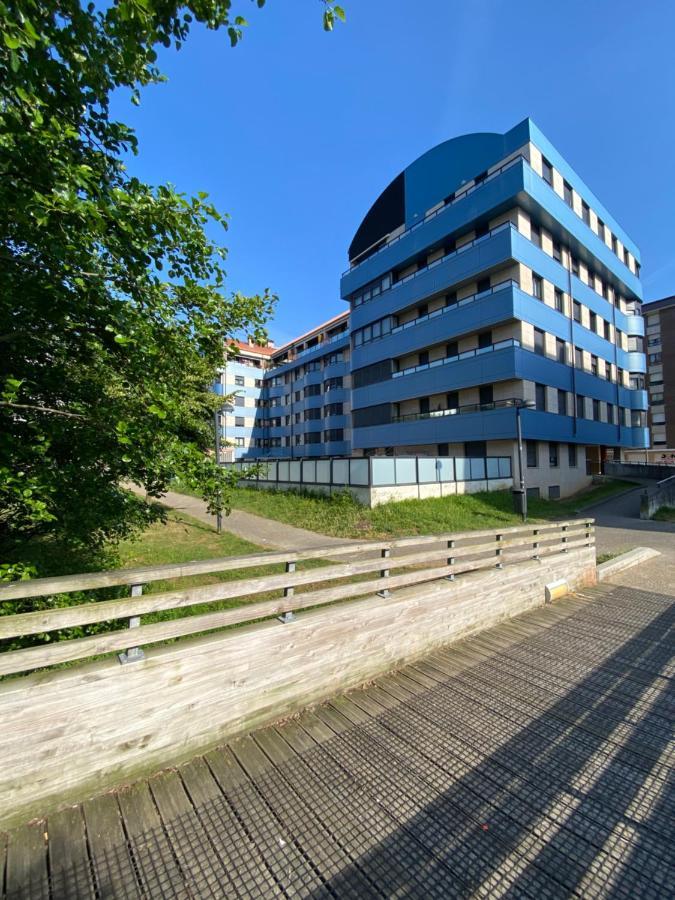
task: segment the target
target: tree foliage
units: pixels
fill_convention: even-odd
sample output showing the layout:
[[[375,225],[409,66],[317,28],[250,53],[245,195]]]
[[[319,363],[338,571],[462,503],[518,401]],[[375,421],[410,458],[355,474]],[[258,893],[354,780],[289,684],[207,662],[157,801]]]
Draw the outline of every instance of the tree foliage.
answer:
[[[44,533],[93,547],[122,536],[157,514],[156,509],[135,503],[120,486],[127,479],[143,484],[151,496],[160,495],[175,474],[200,485],[215,504],[228,488],[204,452],[212,442],[213,380],[227,338],[241,332],[261,335],[275,298],[267,292],[251,297],[225,294],[225,249],[207,235],[214,227],[228,224],[204,192],[190,198],[169,185],[150,186],[129,174],[121,160],[137,149],[133,130],[110,116],[109,103],[113,91],[126,88],[137,103],[143,86],[164,80],[157,66],[157,47],[181,47],[195,23],[225,31],[234,47],[247,22],[232,10],[230,0],[121,0],[109,6],[68,0],[15,0],[0,3],[0,506],[0,543],[8,563],[11,543]],[[323,3],[324,27],[328,31],[345,13],[332,3]]]

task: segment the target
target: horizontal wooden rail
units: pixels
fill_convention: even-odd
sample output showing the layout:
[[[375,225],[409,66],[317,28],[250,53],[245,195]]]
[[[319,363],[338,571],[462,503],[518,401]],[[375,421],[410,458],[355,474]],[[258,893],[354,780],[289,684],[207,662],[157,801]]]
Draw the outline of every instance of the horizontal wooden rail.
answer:
[[[465,542],[487,537],[494,537],[496,529],[468,532],[445,533],[382,541],[348,542],[325,547],[308,549],[297,552],[289,551],[272,552],[234,557],[228,557],[149,567],[142,567],[26,580],[0,585],[0,602],[12,600],[27,599],[55,594],[137,584],[148,584],[156,581],[314,559],[323,559],[386,550],[393,550],[450,540]],[[558,530],[565,527],[578,526],[588,520],[570,520],[536,526],[540,533]],[[498,531],[503,535],[515,534],[533,530],[522,526],[512,526]]]
[[[363,542],[294,553],[262,554],[230,560],[206,560],[210,572],[251,568],[250,560],[286,562],[286,572],[143,596],[136,590],[131,597],[80,604],[68,607],[0,616],[0,638],[8,639],[129,618],[136,627],[78,638],[59,640],[37,646],[0,652],[0,676],[6,675],[133,648],[290,613],[337,601],[379,595],[388,596],[391,590],[440,579],[546,557],[593,545],[594,531],[592,520],[573,520],[568,522],[488,531],[434,535],[388,542]],[[139,616],[277,591],[285,596],[244,604],[237,607],[141,625]],[[366,553],[367,557],[298,572],[292,569],[295,561]],[[127,584],[127,573],[98,573],[99,577],[115,576],[117,584]],[[377,573],[379,577],[353,581],[354,577]],[[191,575],[199,563],[182,566]],[[40,579],[41,584],[53,584],[58,579]],[[296,587],[308,587],[305,593],[294,593]],[[71,584],[81,576],[66,576]],[[132,658],[143,658],[138,649]],[[97,575],[84,575],[91,582]],[[334,583],[349,578],[348,583]]]

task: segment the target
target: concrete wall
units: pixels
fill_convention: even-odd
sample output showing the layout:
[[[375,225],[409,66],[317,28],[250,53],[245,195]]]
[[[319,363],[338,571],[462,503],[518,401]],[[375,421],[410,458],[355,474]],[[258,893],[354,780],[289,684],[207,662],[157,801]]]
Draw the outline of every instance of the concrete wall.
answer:
[[[590,546],[523,563],[396,592],[387,600],[377,596],[302,613],[290,625],[271,621],[147,650],[145,661],[121,667],[116,658],[6,681],[0,685],[3,728],[0,734],[0,826],[21,821],[181,760],[242,733],[284,717],[458,639],[544,603],[544,584],[565,577],[572,588],[595,582],[595,547]]]
[[[658,481],[668,478],[673,471],[673,467],[655,464],[634,463],[610,461],[605,461],[605,474],[612,477],[621,478],[639,478],[654,479]]]
[[[666,479],[660,484],[655,492],[651,493],[645,491],[641,498],[640,519],[651,519],[654,514],[662,507],[671,507],[675,508],[675,474],[671,477]]]

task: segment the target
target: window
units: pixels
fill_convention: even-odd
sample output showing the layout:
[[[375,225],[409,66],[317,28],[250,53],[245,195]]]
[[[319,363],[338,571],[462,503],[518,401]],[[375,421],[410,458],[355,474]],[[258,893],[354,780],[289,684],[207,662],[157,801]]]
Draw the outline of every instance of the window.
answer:
[[[611,327],[609,321],[603,319],[603,335],[606,340],[611,340]]]
[[[299,402],[301,400],[302,396],[302,392],[300,391],[295,391],[294,394],[294,398],[295,402]]]
[[[596,399],[593,399],[592,404],[592,411],[593,421],[600,421],[600,401]]]
[[[477,292],[478,294],[489,291],[491,286],[490,279],[489,277],[487,278],[479,279],[477,282]]]
[[[429,413],[430,408],[429,399],[428,397],[424,397],[419,399],[419,413],[423,415]]]
[[[528,498],[533,498],[538,499],[540,496],[540,487],[530,487],[526,489],[526,494]]]
[[[607,415],[607,422],[610,424],[614,424],[614,406],[610,403],[606,403]]]
[[[562,250],[560,242],[554,240],[552,246],[552,253],[553,259],[559,263],[563,262],[562,261]]]
[[[457,294],[456,292],[450,292],[445,297],[445,307],[456,305],[458,301]]]
[[[245,445],[245,439],[242,437],[235,437],[234,442],[235,446],[238,447],[244,447]]]
[[[577,467],[577,446],[574,444],[568,444],[568,465],[571,469]]]
[[[595,276],[593,271],[589,267],[587,270],[587,284],[591,289],[595,290]]]
[[[535,406],[536,410],[541,411],[546,411],[546,385],[538,383],[535,386]]]
[[[582,200],[582,218],[585,224],[590,225],[590,209],[587,203]]]
[[[618,255],[618,248],[616,235],[612,234],[611,239],[612,250],[614,253]]]
[[[340,428],[336,428],[334,429],[328,429],[324,431],[324,440],[327,442],[335,442],[344,440],[344,430]]]
[[[301,422],[302,414],[298,412],[294,414],[294,422],[297,424]]]
[[[572,274],[578,277],[579,275],[579,261],[576,257],[572,256],[571,259],[571,268]]]
[[[591,374],[598,376],[598,357],[592,354],[591,357]]]
[[[607,362],[605,362],[605,378],[609,381],[611,381],[612,377],[612,368],[611,363]]]
[[[235,376],[235,385],[240,386],[244,386],[245,384],[245,380],[244,376]]]
[[[303,393],[305,398],[315,396],[319,396],[321,393],[321,384],[313,384],[305,387]]]
[[[583,362],[583,352],[581,348],[575,346],[574,351],[574,364],[577,369],[583,370],[584,367]]]
[[[532,274],[532,292],[534,297],[540,300],[544,299],[543,298],[543,280],[540,275]]]
[[[317,444],[321,443],[321,432],[308,432],[305,436],[305,444]]]
[[[464,449],[465,456],[469,458],[486,457],[487,455],[487,446],[485,441],[471,441],[469,442],[465,442]]]
[[[564,363],[566,362],[565,343],[562,339],[556,338],[556,358],[558,362]]]
[[[590,314],[590,330],[597,333],[597,327],[598,317],[596,313],[591,311]]]
[[[492,331],[485,331],[478,334],[478,345],[479,349],[483,349],[492,346]]]
[[[446,404],[448,409],[457,409],[459,406],[459,395],[458,391],[451,391],[446,394]]]
[[[573,190],[570,184],[565,180],[563,183],[564,200],[571,209],[573,206]]]
[[[558,443],[549,442],[549,466],[556,469],[559,465],[559,447]]]
[[[531,240],[534,245],[541,248],[542,243],[541,238],[541,231],[539,227],[531,224]]]
[[[338,415],[343,415],[343,403],[341,402],[328,404],[324,408],[324,414],[326,417]]]
[[[236,406],[243,407],[245,404],[245,400],[244,396],[240,395],[235,395],[234,400],[234,405]]]
[[[493,404],[493,385],[484,385],[479,388],[479,402],[481,406]]]
[[[428,315],[428,304],[424,303],[417,307],[417,318],[419,318]]]
[[[245,425],[245,418],[243,417],[235,417],[235,426],[238,427],[244,427]]]
[[[558,406],[558,413],[562,415],[567,415],[567,395],[565,391],[559,388],[557,392]]]
[[[545,333],[542,329],[534,328],[534,351],[537,355],[544,356],[545,354]]]
[[[605,226],[603,221],[598,218],[597,222],[598,228],[598,236],[604,243],[605,239]]]
[[[343,379],[341,376],[328,379],[324,384],[324,391],[328,392],[335,389],[341,389],[343,386]]]
[[[422,366],[429,364],[429,352],[425,350],[418,353],[418,365]]]
[[[549,485],[548,490],[548,498],[552,500],[560,498],[560,485]]]
[[[577,418],[585,418],[585,398],[581,395],[576,395],[576,414]]]
[[[263,386],[263,380],[261,379],[256,378],[255,380],[254,378],[254,383],[255,387],[260,388]]]
[[[536,468],[538,465],[538,445],[536,441],[530,440],[526,440],[526,450],[527,468]]]
[[[575,322],[580,323],[581,321],[581,305],[578,301],[574,300],[573,303],[573,316]]]
[[[459,352],[458,349],[458,341],[452,341],[446,345],[446,357],[453,357],[457,356]]]
[[[662,361],[662,355],[661,351],[656,353],[652,353],[648,354],[648,360],[649,364],[660,364]]]
[[[630,255],[628,250],[624,246],[623,253],[623,260],[625,265],[629,267],[629,261]]]
[[[550,162],[546,158],[542,156],[542,176],[547,183],[552,186],[553,184],[553,168]]]
[[[304,420],[307,421],[318,420],[322,418],[321,409],[319,408],[312,408],[314,409],[309,409],[304,412]]]
[[[559,312],[564,312],[564,299],[562,290],[556,287],[554,291],[555,303],[555,309]]]

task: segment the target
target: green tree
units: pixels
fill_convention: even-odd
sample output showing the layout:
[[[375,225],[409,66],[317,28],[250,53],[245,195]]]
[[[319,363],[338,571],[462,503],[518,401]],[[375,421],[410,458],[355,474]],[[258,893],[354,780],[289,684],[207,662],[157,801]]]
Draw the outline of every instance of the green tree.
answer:
[[[5,561],[12,563],[12,544],[47,533],[77,545],[95,547],[121,537],[158,515],[156,508],[135,502],[119,485],[126,479],[138,482],[154,497],[166,489],[174,474],[201,486],[206,497],[227,507],[227,482],[204,453],[212,442],[213,395],[210,390],[227,338],[242,332],[261,336],[275,299],[268,291],[252,297],[225,294],[224,248],[207,235],[215,223],[225,228],[227,223],[203,192],[188,198],[170,185],[151,186],[130,175],[121,160],[137,148],[133,130],[108,115],[113,91],[127,88],[136,104],[142,87],[162,80],[155,47],[181,47],[194,23],[226,32],[233,47],[240,40],[246,21],[232,11],[230,0],[192,0],[184,5],[167,0],[119,0],[106,8],[92,2],[83,8],[77,0],[12,0],[0,3],[0,427],[0,548]],[[345,15],[340,7],[324,1],[323,16],[326,31]]]

